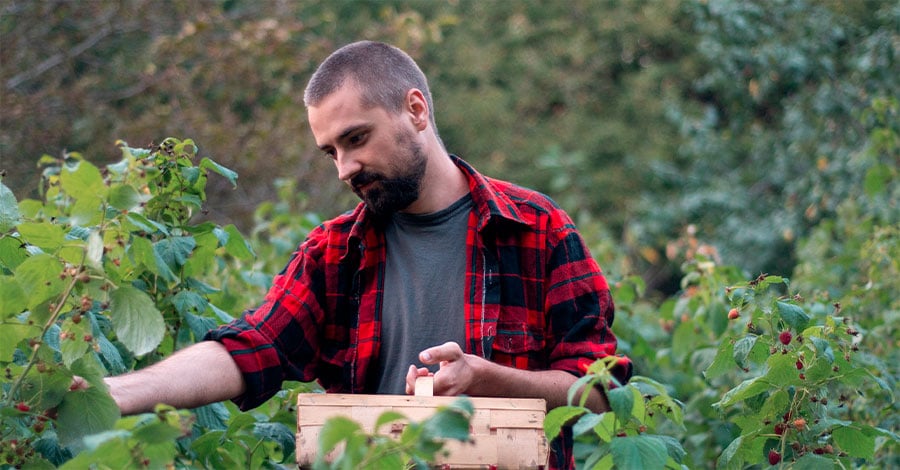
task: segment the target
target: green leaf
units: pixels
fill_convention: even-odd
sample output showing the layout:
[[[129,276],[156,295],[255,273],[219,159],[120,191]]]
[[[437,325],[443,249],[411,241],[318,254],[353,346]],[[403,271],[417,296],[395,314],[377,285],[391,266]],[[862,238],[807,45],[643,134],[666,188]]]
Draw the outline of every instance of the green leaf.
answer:
[[[53,257],[45,254],[39,254],[24,261],[17,269],[15,276],[27,299],[27,305],[29,309],[33,309],[44,302],[60,295],[64,289],[64,282],[59,278],[63,270],[62,264]]]
[[[327,420],[320,430],[319,439],[319,456],[326,456],[338,443],[350,436],[361,431],[359,424],[349,418],[341,416],[335,416]]]
[[[790,468],[793,470],[830,470],[835,468],[834,462],[831,458],[827,458],[823,456],[812,453],[806,453],[796,460]]]
[[[667,446],[655,436],[643,435],[641,436],[628,436],[613,439],[610,445],[610,452],[613,457],[613,461],[617,468],[638,469],[660,469],[664,467],[668,458]]]
[[[227,179],[231,183],[233,187],[236,187],[236,181],[238,177],[237,173],[229,169],[206,157],[202,158],[199,166],[204,169],[207,169],[219,174]]]
[[[62,226],[48,222],[40,223],[35,223],[27,222],[19,225],[17,229],[21,236],[22,240],[32,245],[37,246],[47,252],[51,252],[57,249],[63,244],[65,237],[65,232]]]
[[[816,350],[817,356],[823,358],[828,361],[829,364],[834,362],[835,359],[833,350],[830,343],[825,339],[814,336],[810,338]]]
[[[17,323],[2,323],[0,326],[0,362],[12,362],[14,352],[21,341],[30,338],[35,338],[39,336],[41,331],[36,325],[29,325]]]
[[[19,239],[11,237],[0,237],[0,268],[5,268],[12,271],[24,261],[28,256],[27,252],[23,243]]]
[[[788,385],[800,383],[799,372],[796,367],[796,362],[797,358],[795,354],[781,355],[783,354],[777,354],[770,357],[767,363],[768,369],[764,376],[764,380],[775,387],[783,387]]]
[[[634,400],[633,387],[623,386],[608,391],[607,395],[610,406],[616,415],[620,422],[628,422],[634,406]]]
[[[778,300],[777,305],[778,311],[784,322],[797,331],[801,331],[805,328],[811,318],[798,306],[784,302]]]
[[[891,169],[886,165],[882,164],[878,164],[870,168],[869,168],[865,175],[864,186],[865,193],[870,197],[874,196],[884,191],[891,179]]]
[[[296,438],[294,429],[293,429],[282,423],[272,422],[261,422],[255,424],[253,430],[253,435],[259,439],[264,441],[277,443],[285,455],[289,455],[293,453],[295,449]]]
[[[430,438],[447,439],[453,439],[461,441],[466,441],[469,437],[469,417],[458,409],[447,407],[440,407],[436,413],[424,421],[423,424],[425,435]]]
[[[82,437],[111,429],[120,415],[119,409],[109,394],[101,388],[95,386],[82,390],[78,390],[67,393],[63,399],[58,409],[57,431],[61,443],[66,446],[72,446],[78,444]]]
[[[693,320],[689,320],[682,322],[677,326],[673,335],[671,350],[672,348],[673,357],[676,362],[681,363],[687,355],[695,350],[698,346],[697,341],[698,336],[695,331]]]
[[[581,416],[578,420],[572,427],[573,435],[577,437],[592,430],[603,421],[605,414],[588,413]]]
[[[132,186],[123,184],[118,184],[111,187],[109,194],[109,202],[111,206],[122,211],[130,210],[139,205],[142,200],[141,195]]]
[[[735,365],[734,360],[734,344],[730,341],[726,339],[721,341],[718,349],[712,363],[704,372],[706,379],[711,380],[733,370]]]
[[[18,207],[18,204],[14,195],[10,189],[1,183],[0,184],[0,234],[6,233],[20,222],[21,218]]]
[[[384,425],[395,421],[399,421],[406,420],[406,416],[398,411],[391,410],[387,410],[380,414],[377,419],[375,425],[375,431],[378,431],[379,428]]]
[[[84,160],[80,160],[74,165],[67,164],[63,166],[60,176],[60,182],[63,190],[70,196],[78,200],[85,200],[89,199],[99,201],[107,195],[108,187],[103,183],[103,178],[98,168],[92,164]]]
[[[162,316],[151,299],[146,293],[130,286],[123,286],[111,292],[110,314],[117,337],[132,353],[139,356],[152,351],[159,345],[163,338],[165,331],[165,324]]]
[[[832,432],[832,436],[836,445],[850,456],[859,458],[870,459],[874,456],[875,442],[875,438],[862,432],[856,428],[847,426],[837,428]]]
[[[545,417],[543,425],[544,431],[548,439],[553,439],[557,437],[561,431],[563,426],[578,417],[590,411],[586,408],[578,406],[561,406],[550,410]]]
[[[758,377],[747,379],[737,386],[728,391],[719,402],[713,404],[712,406],[718,408],[722,408],[730,406],[738,402],[757,395],[769,389],[769,384]]]
[[[733,358],[739,367],[746,367],[745,363],[749,354],[756,343],[758,337],[754,335],[748,335],[735,342],[733,349]]]
[[[730,443],[722,452],[716,462],[716,468],[741,468],[741,462],[732,460],[738,454],[738,450],[741,448],[743,441],[743,436],[739,436]]]
[[[144,443],[151,444],[157,444],[173,440],[181,436],[182,433],[180,429],[166,422],[158,421],[142,426],[133,432],[133,437]]]
[[[255,254],[249,244],[234,225],[227,225],[224,229],[228,236],[228,240],[225,246],[226,251],[233,256],[239,259],[245,260],[249,260],[255,257]]]
[[[12,316],[17,315],[27,308],[26,295],[14,277],[10,276],[0,276],[0,320],[4,320]]]
[[[196,246],[193,236],[170,237],[159,241],[154,244],[154,249],[160,259],[161,259],[171,268],[176,270],[186,263],[191,253]]]

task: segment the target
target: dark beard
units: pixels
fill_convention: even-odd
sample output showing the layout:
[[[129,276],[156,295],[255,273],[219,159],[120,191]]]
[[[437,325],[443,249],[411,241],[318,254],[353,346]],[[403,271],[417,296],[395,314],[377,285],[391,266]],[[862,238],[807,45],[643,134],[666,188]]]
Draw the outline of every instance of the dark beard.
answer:
[[[398,146],[405,154],[403,158],[398,158],[399,164],[393,167],[397,176],[389,178],[380,173],[363,171],[356,175],[351,181],[352,190],[364,201],[370,211],[379,216],[388,215],[406,208],[419,198],[422,180],[426,171],[427,160],[420,146],[407,137],[399,134],[396,138]],[[364,194],[359,188],[373,182]]]

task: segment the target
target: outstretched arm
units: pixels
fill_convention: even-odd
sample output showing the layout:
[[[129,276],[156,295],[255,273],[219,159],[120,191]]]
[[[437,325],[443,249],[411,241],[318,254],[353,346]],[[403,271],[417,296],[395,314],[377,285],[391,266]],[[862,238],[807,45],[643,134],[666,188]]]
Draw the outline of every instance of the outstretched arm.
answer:
[[[528,398],[541,398],[546,399],[548,410],[566,404],[568,389],[578,378],[566,372],[558,370],[532,371],[522,370],[497,364],[475,355],[465,354],[457,343],[449,342],[442,345],[426,349],[420,353],[419,358],[424,364],[440,364],[440,370],[434,374],[434,395],[459,395]],[[597,389],[591,389],[586,406],[597,413],[609,410],[609,405],[603,393]],[[406,378],[406,392],[410,394],[414,393],[415,380],[417,376],[428,375],[428,370],[411,365]]]
[[[244,392],[245,384],[241,373],[230,355],[223,345],[215,341],[203,341],[179,351],[162,361],[144,369],[104,379],[110,393],[124,415],[151,411],[156,404],[163,403],[179,408],[192,408],[236,397]]]

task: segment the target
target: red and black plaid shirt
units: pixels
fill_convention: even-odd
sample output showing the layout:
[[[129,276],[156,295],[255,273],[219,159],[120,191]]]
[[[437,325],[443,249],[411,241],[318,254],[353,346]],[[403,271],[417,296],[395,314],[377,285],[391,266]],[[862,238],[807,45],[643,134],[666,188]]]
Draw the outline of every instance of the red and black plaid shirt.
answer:
[[[580,377],[588,363],[616,353],[616,339],[610,329],[614,308],[606,281],[569,217],[545,195],[481,175],[454,155],[454,161],[467,177],[474,204],[468,221],[464,310],[461,320],[466,322],[466,351],[500,364],[528,370],[563,370]],[[319,381],[329,392],[369,393],[368,376],[374,370],[381,345],[380,326],[384,292],[385,238],[379,222],[363,205],[314,229],[274,281],[261,306],[206,336],[225,344],[243,373],[247,393],[235,401],[245,410],[260,404],[281,389],[282,380]],[[631,361],[622,357],[618,371],[622,384],[631,376]]]

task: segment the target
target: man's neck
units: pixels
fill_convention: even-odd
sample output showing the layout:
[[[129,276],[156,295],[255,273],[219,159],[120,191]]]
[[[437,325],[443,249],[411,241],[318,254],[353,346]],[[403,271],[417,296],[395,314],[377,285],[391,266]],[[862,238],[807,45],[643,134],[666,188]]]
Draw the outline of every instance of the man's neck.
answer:
[[[430,152],[425,176],[422,181],[420,197],[412,204],[402,211],[413,214],[421,214],[437,212],[448,207],[469,192],[468,182],[464,174],[453,162],[443,147],[438,144],[433,152]]]

